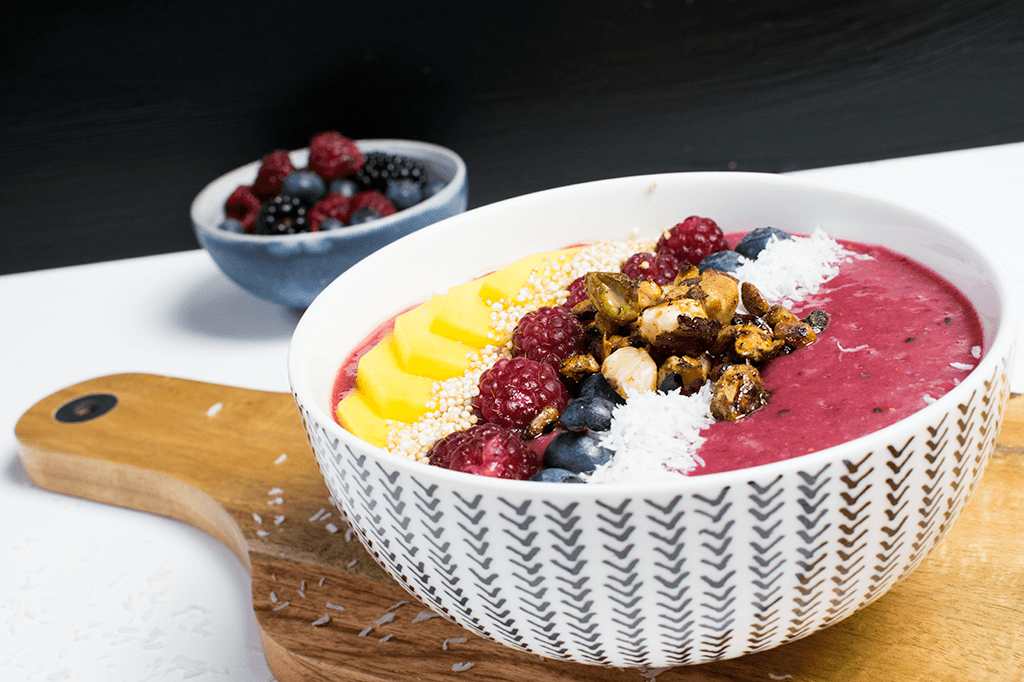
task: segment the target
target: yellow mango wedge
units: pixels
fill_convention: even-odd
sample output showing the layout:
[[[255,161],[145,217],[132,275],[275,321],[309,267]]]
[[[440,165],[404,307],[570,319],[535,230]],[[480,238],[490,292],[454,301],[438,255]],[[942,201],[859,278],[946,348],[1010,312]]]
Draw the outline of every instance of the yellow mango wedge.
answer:
[[[401,367],[397,356],[393,334],[389,334],[361,358],[357,369],[356,387],[358,391],[362,392],[367,402],[379,416],[385,419],[413,422],[426,411],[426,403],[430,398],[434,379],[404,372]]]
[[[357,390],[351,392],[339,402],[336,415],[340,424],[358,437],[374,445],[381,447],[385,445],[390,426],[384,418],[375,412],[363,392]],[[395,426],[401,427],[404,423],[394,422]]]
[[[407,373],[424,376],[437,380],[442,380],[462,375],[469,366],[470,360],[465,356],[476,349],[460,342],[433,332],[431,328],[437,312],[444,300],[440,295],[420,306],[397,317],[395,321],[394,334],[397,353],[401,368]]]
[[[483,278],[479,295],[483,300],[493,302],[502,299],[515,300],[533,270],[548,262],[556,260],[561,256],[570,254],[576,249],[565,249],[552,252],[527,256],[512,264]]]
[[[484,280],[479,279],[453,287],[443,296],[430,328],[431,332],[474,347],[482,348],[496,341],[488,337],[491,311],[489,307],[478,295]]]

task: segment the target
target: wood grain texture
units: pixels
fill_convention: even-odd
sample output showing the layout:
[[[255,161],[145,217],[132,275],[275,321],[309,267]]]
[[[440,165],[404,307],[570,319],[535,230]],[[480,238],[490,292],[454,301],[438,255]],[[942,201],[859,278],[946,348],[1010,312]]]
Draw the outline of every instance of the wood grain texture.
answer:
[[[604,669],[544,660],[484,640],[430,613],[375,565],[333,507],[307,443],[291,396],[133,373],[103,377],[62,390],[33,406],[16,425],[22,461],[33,482],[53,491],[173,517],[203,529],[232,549],[251,572],[253,605],[269,667],[280,682],[418,680],[500,680],[639,680],[654,678],[664,681],[791,679],[812,682],[858,682],[928,680],[1018,680],[1024,667],[1024,540],[1018,526],[1024,511],[1024,396],[1011,399],[997,450],[973,499],[949,535],[913,574],[865,610],[815,635],[772,650],[730,661],[664,670]],[[94,419],[66,425],[53,418],[57,409],[73,399],[96,392],[116,396],[116,408]]]

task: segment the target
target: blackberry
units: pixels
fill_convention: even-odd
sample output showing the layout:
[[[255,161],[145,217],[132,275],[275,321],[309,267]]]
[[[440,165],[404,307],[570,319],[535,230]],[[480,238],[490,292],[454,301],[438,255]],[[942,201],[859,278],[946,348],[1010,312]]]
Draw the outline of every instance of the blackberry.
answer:
[[[389,182],[401,180],[413,180],[421,189],[426,185],[428,178],[425,166],[417,160],[397,155],[380,152],[370,152],[365,154],[365,163],[356,175],[357,180],[365,187],[382,193],[386,192]]]
[[[300,199],[286,195],[278,195],[265,202],[256,220],[255,233],[265,235],[280,235],[293,234],[310,231],[306,215],[307,209],[304,203]]]

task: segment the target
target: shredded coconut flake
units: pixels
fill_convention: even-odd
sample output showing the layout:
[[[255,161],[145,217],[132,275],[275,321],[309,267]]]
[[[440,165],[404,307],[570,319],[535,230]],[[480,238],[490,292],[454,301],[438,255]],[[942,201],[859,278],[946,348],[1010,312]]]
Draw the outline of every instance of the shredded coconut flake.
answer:
[[[949,363],[952,368],[960,370],[964,370],[964,371],[973,369],[974,365],[963,363],[955,362]]]
[[[451,666],[451,669],[456,672],[460,672],[468,670],[475,665],[473,662],[462,662],[460,663],[456,663]]]
[[[847,353],[852,352],[856,352],[869,349],[870,347],[869,345],[863,344],[855,347],[847,348],[842,347],[838,340],[835,340],[838,349],[842,352]]]
[[[288,456],[288,455],[283,453],[274,461],[274,465],[278,465],[282,463],[287,460]]]
[[[707,383],[696,393],[687,397],[677,391],[666,394],[627,392],[627,403],[614,408],[611,428],[602,434],[601,444],[616,453],[609,462],[598,467],[586,480],[591,483],[624,482],[646,482],[670,479],[682,474],[687,474],[703,462],[696,452],[704,439],[699,432],[715,421],[709,410],[713,391],[711,383]]]
[[[809,237],[795,237],[791,239],[781,239],[773,238],[755,260],[742,263],[735,273],[738,280],[753,283],[767,299],[787,307],[819,291],[820,287],[838,274],[840,264],[857,258],[870,260],[870,256],[853,254],[818,227]]]
[[[389,612],[374,621],[375,625],[379,627],[385,624],[392,622],[395,618],[395,614],[393,612]]]
[[[332,609],[344,612],[344,611],[348,610],[346,608],[340,605],[334,604],[328,601],[327,603],[326,601],[326,607]]]
[[[440,615],[429,611],[421,611],[410,621],[413,623],[417,623],[436,618]]]
[[[313,627],[325,625],[331,621],[329,614],[324,614],[323,616],[316,620],[312,622]]]
[[[971,349],[971,355],[976,359],[980,359],[982,350],[980,346],[973,346]]]
[[[379,639],[380,644],[381,643],[385,643],[392,639],[395,635],[393,633],[389,633]]]
[[[447,651],[450,644],[461,644],[466,642],[469,640],[465,637],[458,637],[454,638],[446,638],[442,645],[442,650]]]
[[[223,407],[222,403],[218,402],[213,405],[207,410],[206,414],[208,417],[212,417],[216,415]]]
[[[328,532],[332,534],[337,533],[339,529],[336,525],[332,523],[327,523],[329,524],[326,524],[325,528]]]
[[[273,608],[273,611],[279,611],[286,607],[290,605],[290,601],[286,601]]]

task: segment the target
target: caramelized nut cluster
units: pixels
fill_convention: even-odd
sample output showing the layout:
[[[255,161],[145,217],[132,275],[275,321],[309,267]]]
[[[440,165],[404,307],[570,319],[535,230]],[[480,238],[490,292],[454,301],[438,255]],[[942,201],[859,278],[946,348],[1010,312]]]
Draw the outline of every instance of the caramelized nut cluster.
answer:
[[[828,324],[828,314],[817,309],[802,320],[782,305],[770,305],[754,285],[744,281],[740,286],[732,276],[716,270],[699,271],[692,265],[663,287],[648,279],[634,281],[621,272],[590,272],[583,279],[587,297],[572,309],[586,331],[587,353],[566,358],[561,367],[562,376],[573,382],[599,370],[623,398],[628,389],[639,392],[679,390],[688,395],[696,392],[709,380],[714,383],[711,414],[718,420],[736,420],[767,404],[769,397],[758,370],[772,359],[813,343]],[[746,313],[736,313],[741,303]]]

